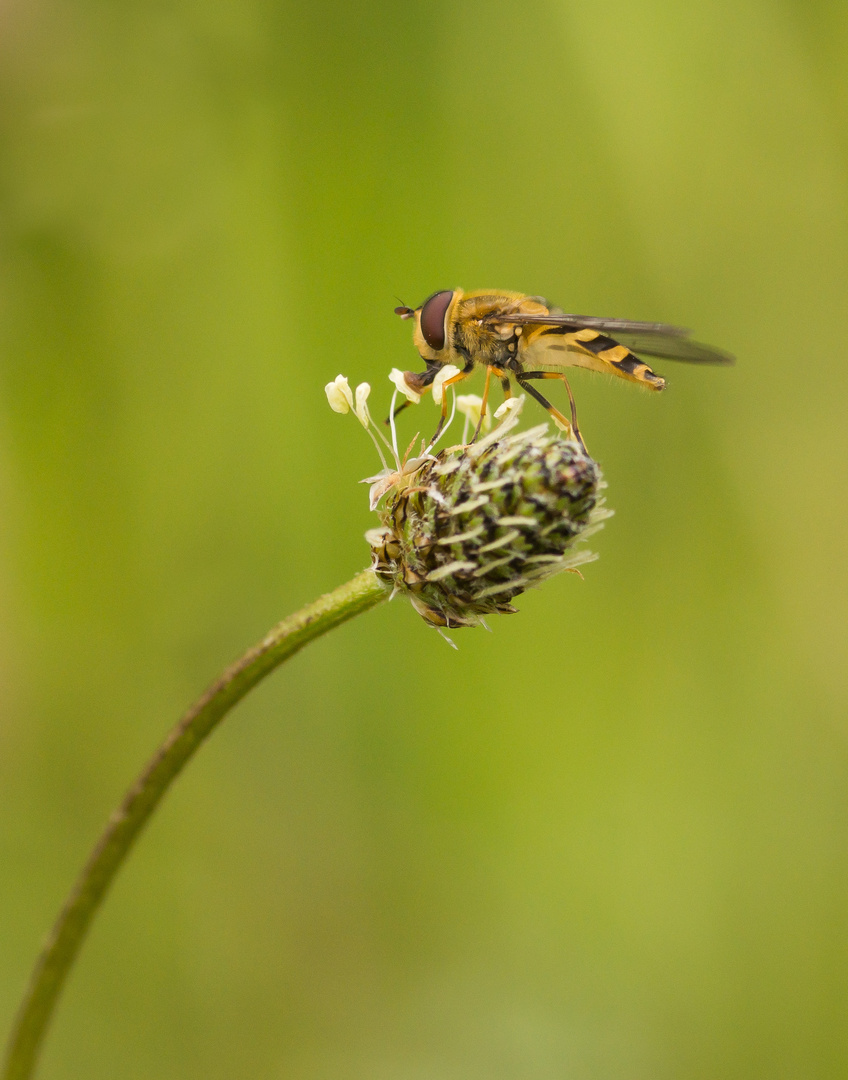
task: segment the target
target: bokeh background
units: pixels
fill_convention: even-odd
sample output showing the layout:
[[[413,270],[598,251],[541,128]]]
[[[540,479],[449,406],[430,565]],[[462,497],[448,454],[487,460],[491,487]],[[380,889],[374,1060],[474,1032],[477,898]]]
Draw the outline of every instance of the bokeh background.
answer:
[[[735,370],[657,364],[671,386],[662,396],[580,372],[573,377],[588,445],[604,466],[615,516],[593,542],[601,561],[520,600],[521,614],[494,620],[493,632],[459,631],[455,653],[401,601],[372,612],[311,647],[254,693],[201,752],[144,836],[98,919],[52,1030],[39,1075],[48,1078],[319,1080],[712,1080],[716,1077],[831,1078],[848,1074],[848,559],[848,311],[848,8],[836,0],[630,0],[452,4],[150,0],[137,4],[8,0],[0,14],[2,302],[0,306],[0,675],[0,1020],[5,1031],[42,936],[108,813],[177,715],[225,665],[281,617],[364,567],[370,515],[359,479],[377,468],[373,447],[355,422],[328,411],[322,385],[340,372],[372,383],[375,414],[388,407],[390,368],[416,366],[408,328],[391,311],[447,286],[511,288],[546,295],[573,311],[682,323],[740,358]],[[409,436],[436,416],[429,400],[403,419]]]

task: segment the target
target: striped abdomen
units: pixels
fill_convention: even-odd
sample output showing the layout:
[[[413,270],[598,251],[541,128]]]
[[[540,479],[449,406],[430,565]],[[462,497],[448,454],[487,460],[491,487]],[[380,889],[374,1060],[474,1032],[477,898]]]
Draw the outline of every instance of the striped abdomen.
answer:
[[[521,356],[522,364],[544,364],[554,366],[577,366],[610,373],[656,390],[665,390],[665,380],[654,373],[650,367],[627,348],[613,339],[595,330],[587,328],[576,330],[561,326],[525,329],[525,341]]]

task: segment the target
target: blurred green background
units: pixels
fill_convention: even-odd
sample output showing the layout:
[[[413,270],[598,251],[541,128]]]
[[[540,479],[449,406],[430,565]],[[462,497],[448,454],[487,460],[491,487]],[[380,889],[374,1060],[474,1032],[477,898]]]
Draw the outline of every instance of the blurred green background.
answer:
[[[110,810],[177,715],[225,665],[281,617],[364,567],[370,517],[360,479],[376,470],[373,447],[354,421],[329,412],[322,386],[340,372],[372,383],[375,415],[388,406],[388,368],[417,366],[408,328],[391,311],[449,286],[507,288],[546,295],[571,311],[682,323],[740,358],[735,370],[656,364],[671,384],[665,396],[578,372],[573,379],[588,445],[604,467],[615,517],[593,542],[601,561],[520,600],[520,615],[492,620],[494,633],[458,631],[455,653],[401,601],[374,611],[317,643],[259,689],[218,732],[173,791],[113,890],[68,986],[41,1065],[44,1079],[658,1080],[848,1076],[848,511],[848,274],[848,10],[843,2],[756,0],[389,4],[200,2],[121,4],[9,1],[0,15],[2,302],[0,306],[0,656],[0,1020],[6,1029],[44,932]],[[429,400],[404,418],[407,436],[436,417]]]

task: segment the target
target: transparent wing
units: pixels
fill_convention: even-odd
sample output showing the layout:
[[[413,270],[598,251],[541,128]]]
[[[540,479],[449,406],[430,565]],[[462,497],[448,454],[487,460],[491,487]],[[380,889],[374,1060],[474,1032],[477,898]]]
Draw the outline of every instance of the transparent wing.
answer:
[[[725,351],[685,338],[677,338],[655,333],[622,333],[617,335],[618,340],[636,354],[698,364],[731,365],[735,364],[735,357]]]
[[[731,365],[736,361],[732,355],[724,351],[689,339],[687,329],[666,324],[567,314],[517,314],[493,314],[492,321],[517,325],[540,325],[561,328],[565,331],[587,329],[595,330],[600,334],[612,333],[616,342],[626,345],[633,353],[692,363],[722,365]]]
[[[506,313],[497,312],[488,316],[486,320],[500,324],[528,325],[532,324],[567,327],[575,330],[584,329],[592,329],[602,332],[609,331],[633,333],[644,333],[666,337],[685,338],[689,333],[688,329],[661,323],[636,321],[611,318],[554,313],[544,315],[540,314]]]

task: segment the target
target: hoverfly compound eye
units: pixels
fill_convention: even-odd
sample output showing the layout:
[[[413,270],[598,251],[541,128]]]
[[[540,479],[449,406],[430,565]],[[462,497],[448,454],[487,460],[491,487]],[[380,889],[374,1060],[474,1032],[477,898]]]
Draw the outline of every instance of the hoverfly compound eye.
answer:
[[[445,346],[447,330],[446,322],[447,312],[454,295],[453,290],[437,291],[425,301],[421,308],[420,327],[422,335],[427,344],[435,351],[441,351]]]

